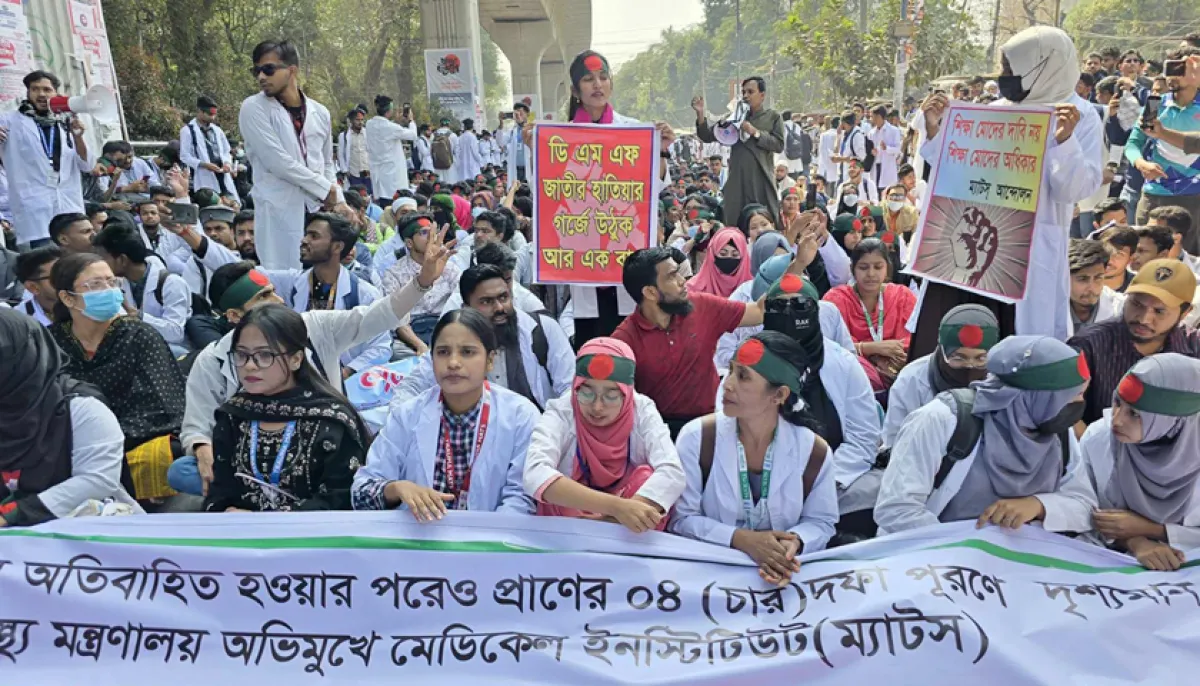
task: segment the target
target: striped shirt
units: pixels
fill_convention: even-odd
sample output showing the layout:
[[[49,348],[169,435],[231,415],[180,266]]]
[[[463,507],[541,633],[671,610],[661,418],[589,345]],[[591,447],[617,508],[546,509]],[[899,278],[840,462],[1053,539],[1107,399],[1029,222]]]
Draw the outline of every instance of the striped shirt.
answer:
[[[1122,377],[1135,364],[1144,357],[1134,346],[1134,341],[1122,317],[1091,325],[1067,341],[1069,345],[1081,351],[1085,356],[1091,372],[1091,381],[1084,395],[1086,406],[1083,421],[1089,424],[1102,418],[1103,410],[1112,406],[1113,395]],[[1174,352],[1200,359],[1200,332],[1179,326],[1168,335],[1160,352]]]

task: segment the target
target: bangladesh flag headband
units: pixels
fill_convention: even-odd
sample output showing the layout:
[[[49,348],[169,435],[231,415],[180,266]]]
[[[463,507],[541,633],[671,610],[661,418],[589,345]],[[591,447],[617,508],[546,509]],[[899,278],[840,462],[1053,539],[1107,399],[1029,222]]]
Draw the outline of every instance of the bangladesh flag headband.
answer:
[[[766,293],[766,299],[771,300],[784,295],[803,294],[816,301],[820,301],[819,294],[814,285],[794,273],[787,273],[774,283]]]
[[[965,348],[989,350],[997,343],[999,336],[998,328],[990,326],[983,326],[976,324],[944,324],[939,327],[938,340],[944,351],[953,351],[961,348]]]
[[[1090,380],[1091,376],[1085,356],[1080,352],[1077,356],[1044,365],[1030,367],[1006,374],[997,374],[998,378],[1007,385],[1026,390],[1036,390],[1051,391],[1064,390],[1079,386]]]
[[[1130,371],[1123,378],[1117,388],[1117,395],[1125,402],[1141,412],[1176,417],[1182,417],[1200,414],[1200,394],[1191,392],[1148,385]]]
[[[740,346],[734,358],[738,363],[749,367],[757,372],[773,384],[786,386],[799,397],[805,381],[804,375],[791,364],[771,351],[759,340],[751,337]]]
[[[228,287],[218,303],[218,309],[223,312],[233,309],[243,309],[245,304],[270,284],[268,277],[257,269],[252,269],[245,274]]]
[[[614,381],[619,384],[634,385],[635,371],[636,366],[635,361],[629,358],[602,353],[584,355],[578,358],[576,365],[576,376],[590,379]]]

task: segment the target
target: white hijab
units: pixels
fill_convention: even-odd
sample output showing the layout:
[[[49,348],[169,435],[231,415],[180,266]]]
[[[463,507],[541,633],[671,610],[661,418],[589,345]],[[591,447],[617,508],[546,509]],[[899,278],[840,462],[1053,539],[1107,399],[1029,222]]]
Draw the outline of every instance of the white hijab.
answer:
[[[1008,62],[1013,74],[1022,76],[1022,88],[1029,91],[1029,95],[1018,105],[1050,105],[1069,102],[1079,79],[1079,61],[1076,48],[1071,38],[1062,29],[1046,26],[1034,26],[1015,35],[1001,47],[1001,52]]]

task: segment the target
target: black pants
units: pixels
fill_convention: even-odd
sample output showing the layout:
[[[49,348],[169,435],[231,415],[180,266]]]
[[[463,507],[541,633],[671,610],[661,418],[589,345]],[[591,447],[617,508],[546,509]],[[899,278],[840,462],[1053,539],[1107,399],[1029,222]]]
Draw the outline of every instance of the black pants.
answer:
[[[575,334],[572,343],[577,351],[587,342],[594,338],[611,336],[616,327],[623,321],[624,317],[619,314],[616,287],[599,287],[596,293],[598,316],[594,318],[575,318]]]
[[[683,427],[698,417],[664,417],[664,423],[667,425],[672,441],[675,441]]]

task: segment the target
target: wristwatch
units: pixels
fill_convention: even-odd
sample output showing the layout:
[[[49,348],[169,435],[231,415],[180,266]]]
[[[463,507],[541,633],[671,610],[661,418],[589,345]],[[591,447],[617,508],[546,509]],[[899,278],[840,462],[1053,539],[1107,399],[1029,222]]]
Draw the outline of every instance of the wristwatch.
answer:
[[[660,157],[664,158],[665,159],[671,159],[671,153],[667,150],[661,150],[660,153]]]

